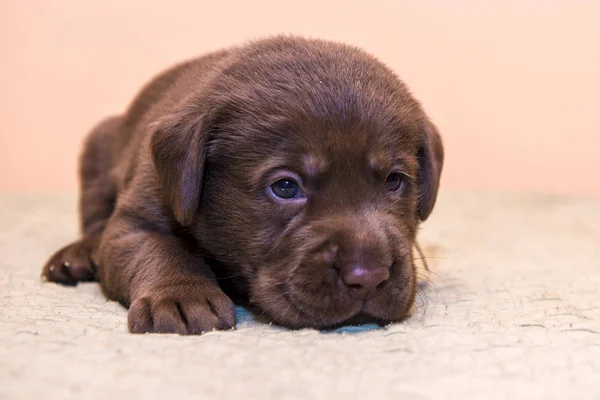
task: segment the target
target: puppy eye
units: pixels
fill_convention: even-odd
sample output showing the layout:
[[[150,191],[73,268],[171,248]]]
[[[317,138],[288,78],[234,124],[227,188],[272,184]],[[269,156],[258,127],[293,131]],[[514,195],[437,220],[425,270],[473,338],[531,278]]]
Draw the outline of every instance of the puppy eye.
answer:
[[[389,191],[398,192],[402,192],[404,189],[406,185],[406,180],[404,175],[403,174],[394,172],[394,173],[389,174],[386,180],[386,187]]]
[[[274,195],[282,199],[292,199],[302,197],[302,194],[299,187],[298,183],[292,179],[288,178],[284,178],[279,180],[271,185],[270,189]]]

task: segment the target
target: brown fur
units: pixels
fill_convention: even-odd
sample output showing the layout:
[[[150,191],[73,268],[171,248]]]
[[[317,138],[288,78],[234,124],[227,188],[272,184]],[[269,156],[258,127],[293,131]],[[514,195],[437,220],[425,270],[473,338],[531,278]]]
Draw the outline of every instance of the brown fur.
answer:
[[[156,77],[140,92],[124,115],[108,118],[88,135],[80,161],[82,239],[56,252],[44,267],[43,276],[52,281],[70,284],[83,280],[98,280],[105,295],[129,308],[128,320],[130,332],[170,332],[193,335],[212,329],[227,329],[236,325],[232,298],[252,308],[262,318],[291,328],[332,326],[359,321],[395,322],[407,317],[414,300],[417,281],[412,251],[420,222],[428,218],[435,204],[444,157],[442,142],[437,130],[401,81],[383,64],[359,49],[336,43],[292,37],[274,37],[223,50],[180,64]],[[269,188],[278,178],[296,176],[305,198],[283,201],[269,193]],[[389,189],[385,182],[391,172],[401,172],[403,191]]]

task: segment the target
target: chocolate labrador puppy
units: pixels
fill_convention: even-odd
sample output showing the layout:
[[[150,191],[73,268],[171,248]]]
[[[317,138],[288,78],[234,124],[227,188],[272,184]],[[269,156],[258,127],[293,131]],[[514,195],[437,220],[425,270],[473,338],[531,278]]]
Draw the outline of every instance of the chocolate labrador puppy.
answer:
[[[388,67],[359,49],[338,43],[280,35],[251,42],[239,47],[218,51],[175,66],[153,79],[138,95],[124,114],[108,118],[88,135],[80,161],[81,192],[80,203],[82,238],[56,252],[43,268],[43,278],[65,284],[97,279],[105,295],[129,308],[128,325],[131,332],[198,334],[215,329],[230,329],[236,324],[233,299],[251,308],[260,318],[291,328],[323,328],[368,321],[384,324],[402,320],[409,315],[417,287],[413,251],[419,224],[427,219],[435,205],[444,155],[443,146],[437,130],[405,86]]]

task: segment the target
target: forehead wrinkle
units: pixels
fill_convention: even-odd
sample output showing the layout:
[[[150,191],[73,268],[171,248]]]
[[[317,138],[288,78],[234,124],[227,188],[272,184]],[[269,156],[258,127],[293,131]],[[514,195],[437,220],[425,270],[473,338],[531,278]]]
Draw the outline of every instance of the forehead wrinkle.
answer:
[[[307,180],[315,180],[325,173],[328,164],[326,160],[318,154],[312,152],[295,149],[291,145],[291,149],[284,147],[277,155],[273,154],[264,157],[252,171],[250,182],[251,186],[258,187],[268,183],[269,175],[277,171],[289,171],[298,175]]]
[[[282,169],[291,169],[287,166],[289,165],[288,161],[285,157],[275,156],[270,156],[265,159],[256,166],[257,167],[251,169],[250,180],[249,182],[252,187],[259,187],[267,183],[268,176],[271,172]]]
[[[386,173],[390,170],[396,168],[401,168],[398,172],[402,172],[409,175],[413,169],[416,168],[416,162],[408,151],[400,151],[395,153],[390,150],[385,151],[379,150],[371,153],[368,158],[368,165],[371,170],[377,173]]]
[[[390,168],[393,162],[392,160],[392,156],[389,151],[383,151],[380,149],[374,149],[369,152],[367,158],[369,167],[372,171],[377,173],[381,173]]]
[[[310,179],[315,179],[324,174],[327,169],[328,165],[327,161],[322,157],[320,155],[313,152],[307,152],[302,156],[305,175]]]
[[[268,173],[277,169],[286,169],[309,179],[317,180],[330,172],[339,177],[351,173],[354,178],[361,168],[367,177],[368,168],[388,169],[395,165],[403,166],[410,163],[410,154],[414,140],[408,130],[403,133],[365,124],[361,126],[347,127],[338,126],[330,121],[312,118],[301,118],[289,115],[284,117],[255,120],[239,119],[233,123],[237,129],[230,129],[238,133],[235,140],[221,139],[220,148],[222,152],[231,153],[235,148],[235,159],[245,159],[250,167],[250,183],[254,186],[263,185]],[[403,154],[396,154],[393,149],[404,150]],[[253,152],[246,152],[247,148],[252,148]],[[406,173],[412,168],[408,164]],[[372,162],[374,155],[376,160]]]

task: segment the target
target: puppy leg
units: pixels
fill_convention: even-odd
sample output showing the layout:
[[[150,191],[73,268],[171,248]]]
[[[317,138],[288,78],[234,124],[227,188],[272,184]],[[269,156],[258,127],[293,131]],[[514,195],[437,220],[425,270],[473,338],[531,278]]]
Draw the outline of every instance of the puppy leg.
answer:
[[[81,231],[84,237],[95,236],[100,236],[104,230],[107,221],[114,211],[117,194],[116,180],[113,174],[114,160],[118,159],[118,152],[123,151],[118,147],[122,117],[118,116],[106,119],[93,130],[85,142],[84,149],[79,161],[80,188],[81,194],[79,201]]]
[[[133,333],[144,333],[148,332],[161,333],[198,334],[215,329],[222,330],[233,328],[235,324],[235,312],[233,302],[219,287],[213,274],[193,245],[184,239],[156,229],[149,229],[149,223],[119,215],[118,209],[115,217],[110,220],[101,242],[99,252],[99,269],[98,277],[103,291],[108,298],[121,302],[124,306],[129,307],[128,318],[129,331]]]
[[[72,285],[80,281],[93,281],[95,277],[95,264],[92,256],[98,245],[107,220],[112,215],[117,194],[116,185],[111,173],[113,156],[112,151],[121,121],[121,117],[113,117],[103,121],[88,135],[79,162],[80,188],[81,192],[79,202],[82,239],[65,246],[52,255],[43,268],[42,277],[50,281]]]

